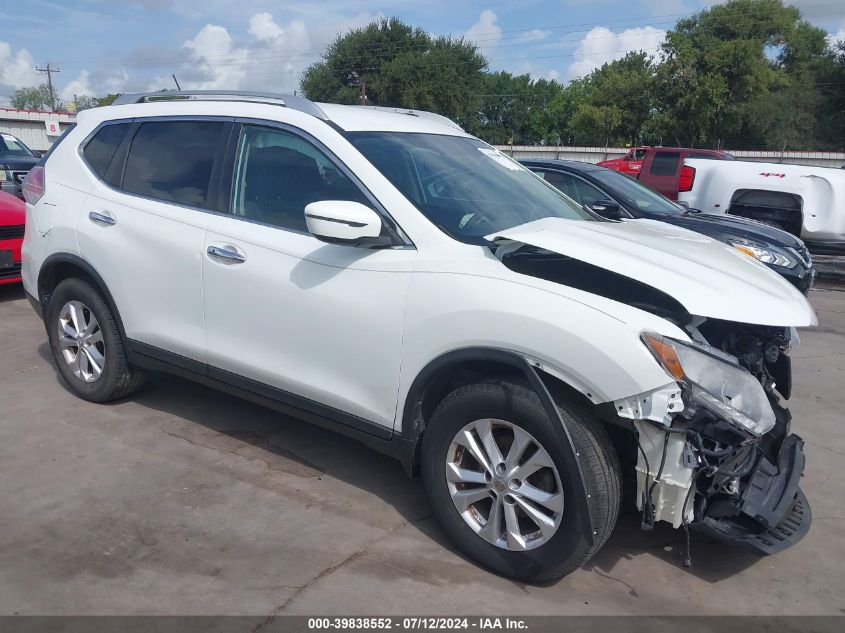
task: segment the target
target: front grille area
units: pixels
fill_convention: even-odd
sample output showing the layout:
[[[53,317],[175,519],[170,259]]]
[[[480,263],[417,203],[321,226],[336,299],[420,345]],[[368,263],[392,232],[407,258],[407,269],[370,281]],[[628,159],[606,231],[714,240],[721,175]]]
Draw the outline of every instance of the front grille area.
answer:
[[[22,184],[23,179],[25,178],[28,173],[28,169],[27,171],[12,171],[12,177],[17,184]]]
[[[25,229],[24,225],[13,225],[9,226],[0,226],[0,240],[6,239],[10,239],[23,238]]]
[[[21,265],[22,264],[18,263],[10,268],[0,268],[0,280],[5,279],[20,277],[21,275]]]

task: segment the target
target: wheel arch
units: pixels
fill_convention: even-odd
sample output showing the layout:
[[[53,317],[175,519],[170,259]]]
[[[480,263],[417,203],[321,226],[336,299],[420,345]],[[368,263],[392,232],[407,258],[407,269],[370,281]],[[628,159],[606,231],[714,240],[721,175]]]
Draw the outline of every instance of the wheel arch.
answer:
[[[520,353],[505,349],[485,347],[472,347],[454,350],[443,354],[430,361],[414,378],[402,405],[401,418],[401,443],[400,458],[404,469],[409,476],[415,477],[419,471],[419,457],[420,441],[432,412],[440,401],[454,388],[470,379],[516,379],[534,386],[535,375],[555,398],[574,398],[589,407],[595,406],[577,387],[545,371]]]
[[[54,253],[45,259],[40,268],[37,282],[38,302],[45,322],[47,317],[47,309],[51,295],[59,283],[69,278],[81,278],[92,284],[102,295],[113,315],[117,324],[121,338],[125,344],[126,338],[120,313],[108,288],[102,277],[90,263],[77,255],[70,253]]]
[[[729,214],[769,223],[800,237],[804,221],[804,197],[799,193],[757,186],[749,188],[737,188],[731,195],[727,210]]]

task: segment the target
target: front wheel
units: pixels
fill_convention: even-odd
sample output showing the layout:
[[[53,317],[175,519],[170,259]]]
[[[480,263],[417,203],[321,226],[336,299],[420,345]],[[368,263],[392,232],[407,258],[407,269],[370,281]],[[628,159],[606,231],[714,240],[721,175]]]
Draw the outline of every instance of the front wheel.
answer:
[[[422,441],[422,478],[436,517],[457,546],[474,560],[500,574],[522,580],[538,582],[558,578],[580,567],[604,544],[616,522],[621,494],[619,462],[603,427],[575,402],[559,409],[575,445],[589,495],[587,500],[595,535],[592,546],[584,539],[575,488],[565,475],[570,452],[560,445],[560,438],[536,394],[522,385],[501,381],[465,385],[449,394],[434,411]]]

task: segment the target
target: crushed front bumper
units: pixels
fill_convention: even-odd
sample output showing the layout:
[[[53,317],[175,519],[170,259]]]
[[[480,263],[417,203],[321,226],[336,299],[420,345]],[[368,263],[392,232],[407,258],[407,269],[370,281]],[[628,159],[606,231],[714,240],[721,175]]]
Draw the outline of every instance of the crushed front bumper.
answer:
[[[797,543],[808,532],[812,518],[809,504],[799,485],[804,466],[803,440],[796,435],[789,435],[783,442],[775,464],[762,452],[756,466],[740,496],[718,498],[710,501],[701,520],[693,525],[698,530],[727,543],[761,555],[767,555],[779,552]]]

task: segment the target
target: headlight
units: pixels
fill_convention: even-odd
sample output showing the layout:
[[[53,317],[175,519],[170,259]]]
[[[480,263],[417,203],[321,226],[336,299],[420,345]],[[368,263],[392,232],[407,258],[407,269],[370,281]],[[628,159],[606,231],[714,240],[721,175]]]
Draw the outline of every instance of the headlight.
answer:
[[[739,251],[756,259],[766,264],[782,267],[792,268],[797,262],[794,257],[779,248],[768,245],[763,245],[748,241],[742,240],[734,240],[727,242],[732,246]]]
[[[675,380],[679,382],[694,403],[756,436],[760,436],[768,432],[775,425],[775,415],[764,390],[759,381],[731,357],[712,348],[703,348],[648,332],[643,332],[642,340],[667,373]]]

